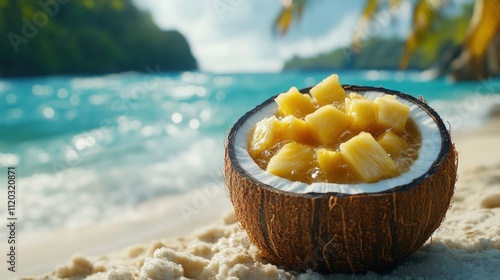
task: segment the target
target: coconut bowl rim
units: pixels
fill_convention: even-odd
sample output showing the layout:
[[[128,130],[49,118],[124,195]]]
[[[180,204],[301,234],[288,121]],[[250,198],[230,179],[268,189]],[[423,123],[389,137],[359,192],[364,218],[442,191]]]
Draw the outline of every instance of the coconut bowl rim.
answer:
[[[436,159],[427,171],[416,177],[410,182],[406,184],[393,187],[379,192],[351,194],[349,193],[331,192],[319,193],[315,192],[301,193],[279,189],[258,180],[248,173],[240,164],[237,159],[235,149],[235,140],[238,130],[248,118],[273,102],[280,93],[274,95],[241,116],[231,128],[228,135],[226,145],[228,158],[234,170],[244,178],[254,182],[257,187],[271,191],[291,196],[296,196],[309,198],[328,197],[332,196],[341,197],[370,196],[384,195],[403,192],[418,186],[436,173],[439,167],[449,153],[452,145],[450,134],[445,124],[436,111],[429,106],[425,100],[417,98],[406,93],[381,87],[353,85],[345,84],[341,86],[347,91],[358,92],[366,92],[370,91],[381,92],[399,97],[413,103],[425,112],[432,118],[439,130],[441,138],[441,147],[438,155]],[[298,90],[304,94],[310,94],[310,90],[312,86]]]

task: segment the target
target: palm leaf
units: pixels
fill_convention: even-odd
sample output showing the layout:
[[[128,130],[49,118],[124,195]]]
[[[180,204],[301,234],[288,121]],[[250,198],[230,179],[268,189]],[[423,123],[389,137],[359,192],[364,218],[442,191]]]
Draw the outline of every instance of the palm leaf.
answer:
[[[409,62],[411,55],[422,40],[429,30],[436,15],[439,9],[445,4],[446,0],[418,0],[414,9],[413,18],[413,30],[407,39],[404,50],[403,55],[400,61],[400,68],[406,68]]]
[[[301,18],[305,7],[307,2],[307,0],[295,0],[294,6],[295,8],[296,13],[299,19],[300,18]]]
[[[464,42],[464,46],[469,52],[474,60],[478,61],[483,58],[490,43],[495,36],[500,30],[500,2],[496,0],[477,0],[475,3],[473,16],[470,23]]]
[[[290,27],[293,22],[295,17],[300,18],[302,15],[305,7],[307,3],[307,0],[283,0],[282,3],[283,8],[282,9],[276,18],[274,22],[273,27],[277,29],[281,35],[285,35],[288,31]]]
[[[361,44],[365,35],[365,31],[366,27],[372,19],[376,13],[378,9],[378,0],[366,0],[366,1],[363,12],[359,20],[355,29],[355,33],[353,39],[353,49],[358,52],[361,48]]]
[[[394,11],[398,10],[401,5],[401,0],[391,0],[387,1],[389,2],[389,8],[393,11]]]

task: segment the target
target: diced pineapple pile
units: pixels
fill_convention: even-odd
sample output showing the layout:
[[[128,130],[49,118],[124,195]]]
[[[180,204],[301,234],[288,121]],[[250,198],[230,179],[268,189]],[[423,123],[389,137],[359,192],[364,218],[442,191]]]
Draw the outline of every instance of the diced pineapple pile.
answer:
[[[365,99],[362,95],[352,92],[347,95],[338,80],[338,76],[333,74],[312,88],[309,94],[302,94],[294,87],[276,97],[275,101],[278,106],[278,113],[257,123],[249,141],[248,150],[250,155],[260,167],[275,175],[295,181],[300,181],[308,183],[317,182],[351,183],[372,182],[396,176],[408,169],[412,161],[416,159],[415,150],[419,148],[420,138],[417,127],[409,117],[409,106],[400,102],[392,95],[384,95],[373,100]],[[408,157],[414,157],[409,162]]]

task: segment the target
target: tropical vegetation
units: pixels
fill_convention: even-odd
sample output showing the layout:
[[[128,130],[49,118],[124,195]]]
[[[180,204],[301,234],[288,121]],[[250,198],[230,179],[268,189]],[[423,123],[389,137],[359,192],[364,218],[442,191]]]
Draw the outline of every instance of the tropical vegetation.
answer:
[[[351,46],[340,48],[311,57],[300,57],[296,56],[286,62],[284,66],[284,70],[301,69],[305,70],[324,69],[374,69],[391,70],[399,68],[401,59],[405,46],[405,42],[402,38],[378,36],[366,39],[359,43],[356,47],[363,50],[358,51]],[[406,69],[419,70],[425,70],[437,66],[436,61],[438,61],[443,57],[450,55],[459,48],[467,29],[468,22],[472,13],[473,6],[470,4],[462,7],[460,12],[446,15],[441,13],[436,20],[429,33],[412,55],[407,62]],[[450,30],[456,30],[460,32],[450,32]]]
[[[108,1],[86,0],[30,0],[16,1],[0,0],[0,62],[0,76],[17,76],[63,74],[92,74],[131,71],[146,71],[152,69],[163,71],[191,70],[197,68],[197,63],[184,36],[176,31],[162,31],[156,26],[148,13],[138,10],[131,0],[112,0]]]
[[[458,44],[441,44],[447,48],[441,50],[429,48],[430,45],[439,45],[431,42],[442,40],[431,31],[436,30],[436,22],[443,18],[443,13],[452,3],[448,0],[366,0],[365,6],[355,29],[352,47],[354,51],[363,50],[362,43],[368,36],[366,30],[377,14],[384,10],[394,11],[400,8],[403,1],[411,1],[413,12],[412,24],[413,29],[408,35],[400,53],[399,67],[403,69],[412,66],[412,56],[418,54],[417,50],[420,49],[428,53],[427,57],[435,57],[433,70],[436,75],[449,75],[453,78],[459,80],[482,79],[499,74],[500,60],[500,0],[474,0],[473,5],[473,14],[469,17],[467,26],[464,30],[461,24],[453,25],[447,32],[451,34],[459,34],[454,40],[460,39]],[[284,36],[294,20],[301,17],[308,5],[318,5],[318,2],[305,0],[282,0],[283,8],[276,18],[274,25]]]

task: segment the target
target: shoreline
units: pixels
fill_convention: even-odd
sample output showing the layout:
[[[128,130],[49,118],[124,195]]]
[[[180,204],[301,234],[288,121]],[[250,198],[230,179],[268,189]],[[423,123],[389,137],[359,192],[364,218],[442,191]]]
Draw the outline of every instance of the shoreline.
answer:
[[[479,165],[490,165],[494,163],[496,159],[495,155],[500,157],[500,152],[497,150],[491,149],[491,143],[497,143],[494,138],[500,137],[500,115],[490,116],[490,119],[485,123],[476,128],[463,131],[457,131],[456,133],[452,133],[452,138],[455,143],[457,150],[459,153],[459,174],[461,169],[467,169],[479,164],[476,160],[474,156],[467,147],[474,147],[477,153],[477,157],[484,161]],[[467,161],[460,161],[460,154],[465,154]]]
[[[227,197],[222,185],[217,188],[199,189],[186,193],[162,196],[143,203],[133,209],[127,210],[122,216],[112,220],[104,220],[94,225],[71,228],[58,228],[40,233],[36,232],[32,234],[28,232],[20,233],[18,251],[19,272],[5,274],[5,270],[0,272],[0,278],[7,277],[14,277],[46,274],[58,266],[65,263],[75,255],[87,255],[94,256],[163,238],[173,238],[191,233],[201,226],[208,225],[220,219],[223,215],[233,209]]]
[[[105,221],[89,227],[74,229],[58,229],[35,236],[28,234],[18,236],[22,243],[19,247],[19,265],[21,272],[15,275],[9,274],[4,276],[11,277],[46,274],[48,278],[24,278],[28,279],[58,279],[56,267],[62,265],[70,270],[76,266],[75,260],[93,262],[103,264],[104,269],[109,269],[105,263],[125,262],[125,266],[140,267],[126,262],[131,261],[119,253],[126,255],[139,247],[144,252],[142,262],[147,256],[151,257],[158,246],[169,244],[180,251],[186,250],[190,243],[204,233],[200,230],[214,231],[224,227],[224,232],[240,237],[237,224],[228,217],[221,225],[221,218],[233,208],[227,198],[224,185],[210,191],[200,190],[182,194],[160,197],[142,204],[122,217],[112,221]],[[407,270],[413,273],[431,273],[437,269],[430,268],[428,272],[424,271],[425,266],[417,262],[428,260],[430,255],[438,258],[435,267],[442,269],[448,264],[453,267],[464,266],[463,262],[473,262],[474,266],[469,265],[464,267],[474,272],[481,273],[492,269],[496,271],[493,260],[500,259],[500,224],[494,222],[500,220],[500,151],[491,148],[500,143],[500,118],[496,117],[479,127],[471,130],[452,133],[452,139],[459,154],[458,179],[453,205],[440,229],[434,233],[431,243],[431,248],[425,251],[419,251],[408,261],[394,269],[394,273],[403,273]],[[245,249],[252,253],[251,245],[238,239]],[[78,258],[71,260],[74,255],[83,255],[91,257]],[[181,208],[193,214],[187,216],[182,214]],[[205,201],[200,209],[194,208],[201,201]],[[376,273],[370,273],[366,276],[375,277]],[[443,274],[434,277],[447,277]],[[97,274],[105,272],[93,271]]]

